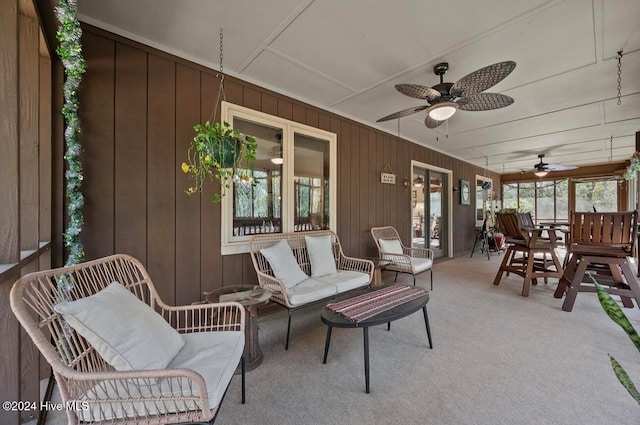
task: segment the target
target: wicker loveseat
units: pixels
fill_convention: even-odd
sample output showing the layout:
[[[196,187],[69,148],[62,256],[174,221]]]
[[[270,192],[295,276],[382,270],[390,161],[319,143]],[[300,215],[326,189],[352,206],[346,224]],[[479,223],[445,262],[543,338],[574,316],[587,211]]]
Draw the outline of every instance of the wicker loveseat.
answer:
[[[72,408],[66,410],[68,423],[162,424],[185,422],[206,422],[214,420],[220,403],[239,363],[242,367],[242,400],[244,404],[244,362],[243,358],[245,309],[236,302],[169,307],[160,300],[148,274],[140,262],[128,255],[114,255],[74,266],[32,273],[24,276],[15,283],[10,294],[11,307],[19,321],[52,368],[63,402]],[[150,367],[135,369],[136,362],[146,362]],[[95,332],[101,328],[106,329],[101,335]]]
[[[370,285],[373,275],[374,267],[372,261],[344,256],[338,236],[330,230],[319,231],[263,234],[252,237],[249,243],[251,257],[258,279],[259,285],[272,293],[271,300],[288,309],[288,322],[285,349],[288,349],[291,320],[291,313],[296,310],[318,302],[332,298],[339,294]],[[287,271],[278,273],[277,262],[292,254],[291,265],[298,279],[288,282],[284,275]],[[268,252],[277,248],[285,241],[284,251]]]

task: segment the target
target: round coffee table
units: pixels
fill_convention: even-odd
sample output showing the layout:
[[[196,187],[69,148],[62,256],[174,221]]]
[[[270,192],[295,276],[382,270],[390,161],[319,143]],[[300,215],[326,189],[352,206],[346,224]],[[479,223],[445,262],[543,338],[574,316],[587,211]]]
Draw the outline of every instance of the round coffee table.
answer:
[[[265,305],[269,300],[271,296],[271,292],[256,285],[241,284],[227,286],[208,292],[204,293],[207,302],[215,303],[220,302],[236,301],[243,305],[246,311],[245,332],[245,341],[244,354],[246,372],[254,369],[261,364],[263,357],[259,344],[258,336],[257,315],[258,307]]]

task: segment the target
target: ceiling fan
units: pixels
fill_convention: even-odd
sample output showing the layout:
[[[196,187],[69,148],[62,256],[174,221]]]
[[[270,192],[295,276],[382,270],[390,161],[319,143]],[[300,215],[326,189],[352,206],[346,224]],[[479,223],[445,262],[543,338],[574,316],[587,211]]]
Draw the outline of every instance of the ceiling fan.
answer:
[[[510,74],[517,65],[512,60],[493,64],[470,73],[455,83],[445,83],[443,77],[449,68],[449,64],[445,62],[434,65],[434,74],[440,77],[440,83],[432,87],[413,84],[399,84],[394,87],[401,93],[410,97],[426,100],[428,104],[423,106],[413,107],[391,114],[377,120],[379,122],[400,118],[426,109],[425,125],[429,128],[436,128],[453,115],[457,109],[468,111],[480,111],[496,109],[511,105],[515,100],[509,96],[496,93],[481,93],[500,82]]]
[[[543,163],[544,154],[539,154],[538,157],[540,160],[540,162],[534,165],[534,174],[539,177],[543,177],[547,175],[551,171],[563,171],[577,169],[578,167],[574,165],[554,164]]]

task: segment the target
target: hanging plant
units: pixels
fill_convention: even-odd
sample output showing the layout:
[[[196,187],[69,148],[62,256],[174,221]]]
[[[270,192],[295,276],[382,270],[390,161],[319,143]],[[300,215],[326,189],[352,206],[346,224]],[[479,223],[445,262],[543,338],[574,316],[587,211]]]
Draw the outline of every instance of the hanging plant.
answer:
[[[626,180],[631,180],[636,178],[637,174],[640,170],[640,158],[638,154],[638,152],[636,152],[631,157],[629,166],[628,166],[626,171],[622,177]]]
[[[83,224],[82,207],[84,203],[84,198],[80,188],[83,177],[83,172],[80,160],[81,147],[78,138],[80,127],[78,112],[79,105],[78,90],[85,68],[85,62],[82,56],[81,36],[82,32],[77,16],[77,0],[60,0],[56,9],[56,15],[60,23],[57,33],[59,44],[56,51],[62,61],[65,77],[63,90],[64,94],[64,104],[61,112],[64,118],[66,127],[64,133],[66,148],[64,157],[67,162],[66,185],[67,210],[69,221],[64,234],[65,245],[69,250],[68,258],[66,262],[67,266],[83,262],[84,256],[84,250],[79,238]]]
[[[187,162],[183,162],[181,166],[182,171],[192,177],[195,183],[185,191],[189,195],[202,191],[203,185],[207,179],[220,181],[220,192],[213,195],[213,203],[220,202],[227,189],[231,187],[234,176],[247,183],[255,184],[250,174],[256,157],[257,142],[254,137],[246,135],[235,129],[231,128],[229,123],[225,122],[221,123],[217,122],[212,125],[208,121],[203,125],[197,124],[194,128],[196,134],[190,143]],[[242,170],[242,174],[236,175]]]

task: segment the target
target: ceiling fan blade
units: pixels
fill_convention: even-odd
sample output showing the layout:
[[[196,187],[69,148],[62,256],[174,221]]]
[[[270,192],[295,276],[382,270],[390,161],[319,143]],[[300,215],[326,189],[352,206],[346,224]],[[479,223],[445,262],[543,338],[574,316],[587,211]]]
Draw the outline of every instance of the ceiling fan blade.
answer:
[[[446,121],[446,120],[439,121],[432,118],[428,115],[427,115],[425,119],[425,124],[428,128],[432,129],[436,128]]]
[[[465,105],[469,103],[469,98],[465,97],[458,97],[453,100],[453,102],[454,102],[460,106]]]
[[[480,111],[498,109],[508,106],[514,103],[514,99],[509,96],[497,93],[479,93],[467,96],[468,102],[467,104],[461,104],[459,109],[467,111]]]
[[[399,84],[394,86],[399,92],[407,96],[420,99],[425,99],[429,101],[429,103],[433,103],[433,101],[438,99],[442,96],[440,92],[430,87],[420,85],[412,84]]]
[[[550,171],[564,171],[576,169],[579,167],[574,165],[556,164],[547,164],[545,168]]]
[[[423,106],[413,107],[402,110],[379,119],[375,122],[381,122],[399,118],[410,115],[417,112],[427,109],[429,105],[425,105]]]
[[[506,61],[490,65],[475,71],[465,76],[458,81],[451,87],[450,92],[451,96],[467,96],[481,92],[495,85],[505,78],[514,70],[517,64],[513,61]]]

